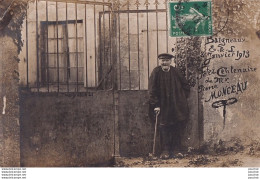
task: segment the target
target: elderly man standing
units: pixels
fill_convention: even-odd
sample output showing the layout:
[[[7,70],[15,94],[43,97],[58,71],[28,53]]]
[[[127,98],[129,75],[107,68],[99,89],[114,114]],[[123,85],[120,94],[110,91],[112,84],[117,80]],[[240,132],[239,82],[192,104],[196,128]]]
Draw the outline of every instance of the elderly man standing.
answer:
[[[150,113],[150,117],[154,119],[154,114],[157,113],[159,114],[158,118],[158,127],[160,135],[161,154],[159,158],[167,159],[173,156],[173,151],[180,147],[180,133],[184,131],[184,126],[189,117],[187,98],[189,94],[190,88],[188,82],[178,69],[172,66],[171,65],[173,55],[165,53],[158,55],[158,58],[160,66],[156,67],[151,74],[149,81],[149,95]]]

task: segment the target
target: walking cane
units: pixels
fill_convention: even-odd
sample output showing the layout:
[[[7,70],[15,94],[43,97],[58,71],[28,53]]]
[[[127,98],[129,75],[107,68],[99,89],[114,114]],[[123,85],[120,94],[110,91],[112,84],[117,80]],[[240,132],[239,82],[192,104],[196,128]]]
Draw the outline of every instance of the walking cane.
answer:
[[[158,116],[160,112],[157,111],[156,114],[155,128],[154,133],[153,147],[153,151],[152,155],[155,156],[155,152],[156,142],[157,130]]]

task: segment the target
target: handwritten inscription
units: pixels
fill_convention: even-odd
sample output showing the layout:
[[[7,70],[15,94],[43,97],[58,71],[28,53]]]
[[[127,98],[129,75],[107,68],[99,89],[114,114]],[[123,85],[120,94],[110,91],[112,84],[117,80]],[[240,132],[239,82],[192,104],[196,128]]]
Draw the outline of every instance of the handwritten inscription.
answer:
[[[204,92],[209,92],[207,93],[206,93],[205,102],[213,101],[213,100],[230,95],[234,94],[237,95],[244,92],[248,87],[248,81],[239,81],[239,80],[235,83],[231,83],[230,80],[232,79],[230,75],[233,74],[240,74],[252,72],[256,72],[258,68],[250,66],[239,68],[232,65],[230,66],[224,66],[217,68],[212,68],[212,69],[208,67],[206,68],[199,74],[198,79],[203,79],[205,83],[201,85],[198,86],[198,91],[199,93]]]
[[[217,89],[219,87],[216,85],[208,86],[200,85],[198,88],[198,92],[200,93],[206,91]]]
[[[230,49],[226,49],[226,50],[221,46],[217,46],[220,48],[218,51],[214,45],[211,45],[209,49],[209,52],[207,53],[208,57],[208,59],[222,58],[225,57],[234,57],[236,61],[237,60],[240,60],[242,58],[249,58],[250,56],[249,50],[245,50],[241,51],[237,50],[235,51],[236,46],[231,46]],[[215,53],[216,52],[218,53]]]
[[[232,66],[227,67],[227,66],[220,67],[216,69],[214,68],[210,69],[209,67],[206,67],[199,75],[198,79],[201,79],[205,77],[214,75],[215,76],[221,77],[225,77],[230,74],[240,73],[255,72],[256,72],[257,69],[258,68],[249,66],[245,67],[235,67],[231,65]],[[205,81],[208,82],[210,81]]]
[[[207,66],[210,62],[211,60],[218,59],[227,58],[231,58],[235,60],[248,59],[250,56],[250,51],[246,49],[238,49],[236,46],[237,44],[245,42],[245,39],[243,38],[240,39],[238,38],[229,39],[225,38],[220,38],[207,37],[205,44],[207,49],[206,58],[204,62],[204,65]]]
[[[208,92],[204,94],[206,95],[205,99],[205,102],[208,102],[213,101],[217,99],[225,98],[225,96],[233,95],[237,95],[243,93],[248,87],[248,82],[247,80],[243,81],[238,80],[238,81],[234,83],[231,82],[231,78],[233,81],[233,77],[230,75],[236,75],[234,74],[243,75],[241,74],[256,72],[258,68],[250,66],[242,67],[237,67],[233,65],[229,66],[223,66],[216,68],[211,68],[207,67],[202,71],[200,73],[198,77],[198,79],[202,79],[204,80],[204,84],[198,86],[198,91],[199,93],[204,92]]]
[[[243,93],[247,88],[248,82],[246,81],[242,82],[238,82],[235,84],[229,85],[231,86],[226,86],[220,89],[221,90],[216,90],[211,92],[209,97],[204,101],[207,102],[208,102],[212,100],[217,99],[224,96],[232,94],[236,94]]]
[[[197,79],[198,81],[203,80],[203,82],[198,84],[198,93],[203,93],[203,97],[205,102],[216,101],[232,98],[242,93],[248,89],[249,80],[243,78],[249,73],[255,73],[257,70],[257,68],[251,65],[241,65],[246,63],[242,61],[251,57],[250,51],[248,50],[246,45],[242,44],[247,40],[244,38],[229,38],[215,37],[211,36],[206,38],[205,43],[205,49],[204,51],[200,49],[195,52],[199,53],[190,53],[195,51],[193,47],[196,46],[201,46],[202,41],[196,40],[189,41],[184,38],[177,38],[176,52],[178,52],[175,57],[179,60],[176,63],[178,67],[182,67],[181,70],[189,74],[188,78],[197,70],[198,74]],[[214,60],[218,62],[211,65],[209,64]],[[186,51],[185,48],[191,49]],[[192,68],[196,68],[195,70],[191,70]],[[219,66],[220,62],[223,65]],[[195,65],[200,64],[197,66]]]
[[[252,72],[256,72],[256,69],[258,68],[248,66],[247,68],[235,68],[232,66],[228,67],[220,67],[217,71],[217,75],[222,77],[226,77],[228,74],[237,73],[241,73]]]
[[[218,37],[219,38],[208,37],[206,43],[207,44],[214,43],[218,43],[223,46],[224,46],[229,43],[237,43],[235,42],[241,43],[245,41],[245,38],[238,39],[236,38],[230,39],[226,38],[222,38]]]

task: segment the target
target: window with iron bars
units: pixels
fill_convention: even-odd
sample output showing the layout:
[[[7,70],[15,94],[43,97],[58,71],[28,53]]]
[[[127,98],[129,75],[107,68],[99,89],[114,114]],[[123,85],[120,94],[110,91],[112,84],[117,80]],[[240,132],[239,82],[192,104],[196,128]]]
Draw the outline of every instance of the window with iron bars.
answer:
[[[46,21],[41,23],[41,28],[42,32],[41,39],[42,43],[41,56],[41,82],[45,87],[48,83],[54,85],[58,83],[62,85],[67,85],[65,84],[74,85],[78,84],[80,85],[84,85],[84,48],[83,21],[78,19],[76,29],[76,20],[72,21],[58,21],[58,23],[54,22],[50,22],[46,23]],[[77,29],[77,33],[75,32]]]
[[[102,12],[107,11],[111,11],[111,3],[83,1],[76,2],[68,1],[60,2],[53,0],[38,0],[30,2],[26,14],[23,31],[22,32],[25,44],[20,55],[20,59],[25,59],[19,63],[20,81],[20,85],[29,89],[33,92],[84,92],[90,89],[96,89],[100,87],[104,81],[104,72],[111,64],[111,45],[102,43],[102,39],[105,35],[110,37],[110,15],[105,17],[102,17]],[[106,54],[100,53],[106,49]],[[108,32],[103,32],[105,28]],[[113,85],[107,85],[110,87]]]

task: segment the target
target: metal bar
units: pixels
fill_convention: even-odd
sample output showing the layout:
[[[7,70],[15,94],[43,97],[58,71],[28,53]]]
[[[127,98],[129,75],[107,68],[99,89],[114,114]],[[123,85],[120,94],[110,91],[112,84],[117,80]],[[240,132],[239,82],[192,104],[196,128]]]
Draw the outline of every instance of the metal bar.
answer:
[[[101,53],[102,55],[101,50],[102,52],[101,47],[101,16],[102,16],[99,12],[99,19],[98,17],[99,23],[99,45],[100,43],[99,48],[99,68],[98,69],[99,73],[99,77],[98,86],[97,84],[98,88],[100,83],[101,78],[99,78],[103,76],[101,74],[103,70],[102,66],[102,62]]]
[[[165,3],[166,9],[166,50],[168,54],[168,14],[167,7],[167,3]]]
[[[69,37],[68,32],[69,28],[68,27],[68,4],[66,1],[66,29],[65,27],[66,31],[66,35],[67,47],[66,46],[67,50],[66,48],[67,56],[67,78],[66,76],[67,80],[67,92],[69,92],[69,86],[70,70],[70,55],[69,50],[70,52],[69,47],[69,39],[68,35]]]
[[[95,47],[95,86],[97,86],[97,57],[96,56],[97,52],[96,51],[97,51],[96,46],[96,6],[94,3],[94,34],[95,44],[94,42]]]
[[[157,8],[158,10],[158,4],[156,4],[156,29],[157,41],[157,45],[156,43],[157,47],[157,56],[155,57],[158,57],[159,51],[159,45],[158,44],[159,42],[158,35],[159,37],[158,32],[158,13]],[[157,59],[157,67],[159,65],[159,61]]]
[[[113,153],[114,159],[116,154],[115,148],[116,150],[115,140],[116,142],[116,116],[117,118],[116,111],[117,113],[116,108],[117,108],[115,100],[115,92],[114,90],[112,91],[113,97],[113,119],[114,117],[113,124]]]
[[[83,0],[85,1],[81,0],[83,1],[79,0],[66,0],[67,3],[71,3],[86,4],[99,5],[103,5],[110,6],[111,8],[112,4],[113,3],[106,2],[102,3],[104,2],[91,1],[87,1]],[[63,3],[66,1],[62,0],[50,0],[48,1],[57,2],[63,2]],[[47,1],[45,0],[38,0],[41,1]]]
[[[149,73],[150,75],[149,70],[149,64],[150,66],[149,59],[149,24],[148,9],[148,5],[146,5],[146,10],[147,10],[146,14],[147,20],[147,53],[148,67],[148,81],[149,79]]]
[[[29,43],[28,37],[29,39],[28,32],[28,9],[27,11],[28,7],[27,6],[26,11],[26,58],[27,62],[26,67],[26,74],[27,72],[26,76],[27,74],[26,81],[27,87],[29,90],[29,63],[28,65],[29,61],[29,57],[28,52],[29,54],[28,41]]]
[[[58,21],[58,25],[66,25],[67,24],[66,20],[64,21]],[[55,21],[48,21],[48,24],[51,25],[56,25],[57,22]],[[68,20],[68,24],[75,24],[76,22],[76,20]],[[77,20],[77,23],[83,23],[83,20]],[[42,23],[41,21],[41,24],[45,24],[47,23],[43,21]]]
[[[85,45],[86,57],[85,61],[86,59],[86,89],[88,92],[88,62],[87,64],[88,60],[87,62],[88,55],[87,46],[87,15],[86,11],[87,13],[86,6],[87,6],[85,3]]]
[[[120,14],[118,10],[118,21],[119,35],[119,45],[118,43],[119,49],[119,53],[118,51],[119,59],[119,87],[120,85],[119,89],[121,90],[122,86],[121,88],[121,79],[122,81],[121,72],[121,55],[120,48],[121,42],[120,44],[121,37],[120,32],[121,34],[120,25]]]
[[[39,44],[38,29],[38,0],[36,0],[36,47],[37,63],[37,92],[39,92]]]
[[[117,53],[118,54],[117,48],[118,44],[117,31],[118,31],[117,27],[117,19],[115,14],[113,10],[115,9],[111,8],[111,17],[110,15],[111,21],[111,55],[111,66],[113,71],[112,76],[111,83],[113,92],[114,94],[115,90],[118,90],[118,57]]]
[[[77,73],[76,77],[77,79],[76,92],[78,92],[78,86],[79,74],[79,70],[78,72],[79,67],[78,64],[79,66],[78,59],[78,33],[77,20],[78,16],[77,15],[77,3],[75,3],[75,11],[76,25],[76,59]]]
[[[128,57],[129,65],[129,90],[131,90],[131,68],[130,57],[131,59],[130,50],[130,21],[129,12],[127,13],[128,17],[128,55],[129,59]],[[129,3],[128,1],[128,5],[127,9],[129,10]]]
[[[148,13],[146,12],[151,13],[156,12],[156,9],[138,9],[140,10],[135,9],[133,10],[129,10],[130,15],[132,13]],[[116,11],[112,11],[115,13],[128,13],[128,10],[118,10]],[[157,9],[157,12],[165,12],[168,10],[166,9]],[[110,13],[110,11],[106,11],[103,13],[108,14]],[[102,13],[104,12],[99,12]]]
[[[106,67],[105,54],[106,56],[105,51],[105,40],[106,42],[105,35],[106,35],[105,32],[105,13],[104,15],[105,8],[103,4],[103,57],[104,65],[105,69],[104,67],[105,73],[104,74],[106,75],[107,68]],[[106,76],[103,77],[103,74],[102,76],[104,79],[104,86],[103,84],[105,90],[106,88]],[[104,71],[100,72],[103,73],[103,72]],[[103,1],[104,3],[104,0]]]
[[[138,53],[138,76],[139,80],[138,78],[139,82],[139,91],[141,88],[141,84],[140,69],[140,54],[139,50],[140,46],[139,41],[140,40],[139,37],[140,39],[139,34],[139,12],[137,12],[137,31],[138,37],[137,36],[138,40],[138,43],[137,41],[138,45],[138,51],[137,49]],[[137,11],[139,10],[139,6],[137,6]]]
[[[111,42],[112,44],[111,38],[112,34],[111,33],[111,18],[110,20],[111,16],[110,13],[108,19],[109,17],[109,43],[110,41],[109,46],[110,54],[109,63],[108,67],[111,66],[112,54],[112,52],[111,45],[112,47]],[[113,78],[113,75],[112,76]]]
[[[46,2],[46,22],[47,26],[46,24],[47,34],[47,83],[48,93],[49,91],[49,50],[48,47],[49,49],[48,39],[49,41],[48,31],[49,33],[48,28],[49,27],[48,20],[48,0]]]
[[[57,44],[57,87],[58,85],[57,89],[58,91],[57,92],[59,93],[59,46],[58,31],[58,2],[56,2],[56,30]]]
[[[113,70],[113,93],[114,111],[114,137],[114,158],[119,157],[120,153],[119,155],[119,123],[118,125],[119,119],[119,113],[118,109],[119,105],[118,87],[117,76],[118,78],[117,67],[118,66],[117,59],[117,24],[115,14],[112,10],[112,15],[111,13],[112,19],[112,30],[111,32],[113,44],[112,42],[112,52],[113,58],[111,58]],[[116,8],[119,8],[120,4],[118,0],[118,7]],[[120,50],[120,45],[119,46],[119,52]],[[120,41],[118,42],[120,43]],[[118,15],[119,17],[119,14]],[[119,59],[120,61],[120,58]],[[120,84],[121,86],[121,83]]]
[[[68,54],[72,54],[75,53],[76,55],[76,53],[80,54],[81,53],[85,53],[83,52],[68,52]],[[56,53],[51,53],[53,52],[49,53],[48,53],[50,55],[55,55],[53,54],[57,55],[57,54],[58,53]],[[59,54],[64,55],[64,53],[62,51],[60,54],[59,52],[58,55]],[[46,55],[47,53],[45,53]],[[63,37],[63,39],[64,39],[64,38]]]
[[[113,97],[113,101],[114,111],[113,109],[114,115],[114,120],[113,129],[114,133],[113,138],[113,150],[114,148],[113,155],[115,159],[118,156],[119,152],[119,146],[118,123],[118,101],[117,82],[117,60],[117,55],[116,57],[117,51],[117,42],[118,44],[117,37],[117,27],[114,13],[111,14],[112,20],[112,29],[111,34],[112,38],[111,38],[113,42],[111,46],[112,52],[113,59],[112,57],[111,59],[113,66],[112,85],[113,92],[112,90]]]
[[[113,135],[114,139],[114,157],[117,158],[115,157],[120,157],[119,146],[119,95],[117,91],[113,91],[113,95],[114,109],[114,137]]]

